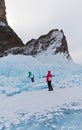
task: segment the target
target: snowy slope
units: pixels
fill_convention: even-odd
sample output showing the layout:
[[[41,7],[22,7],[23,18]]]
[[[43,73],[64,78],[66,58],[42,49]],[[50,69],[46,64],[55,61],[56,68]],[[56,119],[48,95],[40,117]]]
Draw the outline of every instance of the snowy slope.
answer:
[[[60,55],[53,56],[47,55],[46,57],[43,53],[43,55],[40,55],[35,58],[29,56],[15,55],[17,56],[10,55],[6,57],[0,59],[0,130],[53,130],[77,130],[82,129],[82,125],[81,121],[82,117],[82,66],[75,64],[72,60],[68,61],[62,54]],[[45,81],[45,78],[41,77],[46,75],[48,70],[51,70],[52,74],[55,75],[52,82],[54,86],[54,90],[53,92],[49,92],[47,88],[47,85]],[[30,79],[28,77],[28,71],[32,71],[35,76],[35,82],[31,83]]]

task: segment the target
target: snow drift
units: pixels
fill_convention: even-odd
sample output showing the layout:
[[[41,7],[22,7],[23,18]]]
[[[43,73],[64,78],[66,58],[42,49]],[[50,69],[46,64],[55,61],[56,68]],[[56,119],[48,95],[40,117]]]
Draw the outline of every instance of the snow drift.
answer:
[[[33,56],[29,56],[17,55],[18,56],[10,55],[8,56],[0,59],[0,129],[3,130],[16,130],[14,129],[21,130],[37,130],[41,129],[46,130],[76,130],[82,128],[82,124],[80,123],[79,123],[82,117],[82,86],[82,68],[81,66],[76,64],[71,60],[67,60],[67,59],[63,54],[54,56],[47,56],[43,54],[44,55],[39,55],[35,58],[31,57]],[[47,85],[43,76],[45,76],[46,75],[48,70],[51,70],[52,74],[54,74],[53,80],[52,82],[54,86],[54,91],[52,92],[48,92]],[[32,71],[35,76],[35,82],[31,83],[30,79],[28,77],[28,71]]]

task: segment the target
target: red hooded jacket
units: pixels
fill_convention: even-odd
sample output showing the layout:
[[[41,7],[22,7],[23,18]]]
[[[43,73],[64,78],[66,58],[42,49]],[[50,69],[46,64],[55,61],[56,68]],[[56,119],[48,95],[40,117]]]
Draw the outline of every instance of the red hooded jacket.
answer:
[[[48,71],[48,73],[46,77],[46,82],[51,81],[52,80],[52,76],[51,71]]]

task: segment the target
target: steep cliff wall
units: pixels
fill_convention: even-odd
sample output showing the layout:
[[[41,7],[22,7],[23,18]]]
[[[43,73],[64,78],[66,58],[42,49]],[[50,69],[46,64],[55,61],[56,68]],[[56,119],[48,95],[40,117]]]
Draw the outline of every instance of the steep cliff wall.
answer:
[[[23,42],[22,41],[14,31],[8,24],[6,16],[6,10],[5,1],[4,0],[0,0],[0,57],[4,56],[5,55],[5,51],[6,51],[11,48],[16,47],[24,46]]]
[[[0,0],[0,21],[2,21],[6,23],[7,23],[6,13],[6,9],[5,2],[4,0]]]

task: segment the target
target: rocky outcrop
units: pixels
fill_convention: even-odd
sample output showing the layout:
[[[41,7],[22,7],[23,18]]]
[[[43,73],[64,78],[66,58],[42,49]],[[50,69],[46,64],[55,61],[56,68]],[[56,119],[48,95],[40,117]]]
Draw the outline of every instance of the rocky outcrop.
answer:
[[[6,14],[6,10],[5,1],[4,0],[0,0],[0,21],[2,21],[6,23],[7,24]]]
[[[10,53],[14,54],[18,54],[29,55],[35,56],[41,53],[43,53],[47,55],[48,54],[52,54],[54,55],[58,53],[64,53],[67,57],[68,58],[70,57],[67,44],[66,38],[62,30],[55,29],[50,31],[49,33],[41,36],[37,39],[33,39],[27,42],[25,46],[22,41],[10,26],[8,25],[6,17],[6,9],[4,0],[0,0],[0,57],[7,55]]]
[[[6,17],[6,9],[4,0],[0,0],[0,57],[1,57],[5,55],[7,54],[4,52],[11,48],[15,47],[19,47],[24,46],[23,42],[22,41],[10,26],[8,25]]]
[[[66,38],[62,30],[54,29],[55,30],[51,30],[48,34],[40,36],[38,39],[32,39],[26,43],[26,45],[22,47],[17,47],[7,50],[6,53],[9,54],[7,53],[18,54],[28,55],[37,56],[39,54],[45,53],[43,54],[48,55],[48,54],[55,55],[58,53],[63,53],[67,58],[71,58],[69,52],[67,43]]]
[[[42,53],[49,54],[47,53],[51,54],[64,53],[67,57],[68,59],[70,57],[68,49],[68,47],[65,35],[64,36],[63,30],[53,29],[55,30],[51,30],[48,34],[42,36],[37,39],[33,39],[26,43],[26,47],[28,51],[27,53],[31,55],[37,55],[38,53]]]
[[[20,47],[24,46],[23,42],[22,41],[12,29],[12,28],[5,23],[1,21],[0,22],[0,57],[4,56],[5,54],[6,56],[5,51],[6,51],[11,48],[16,47]]]

